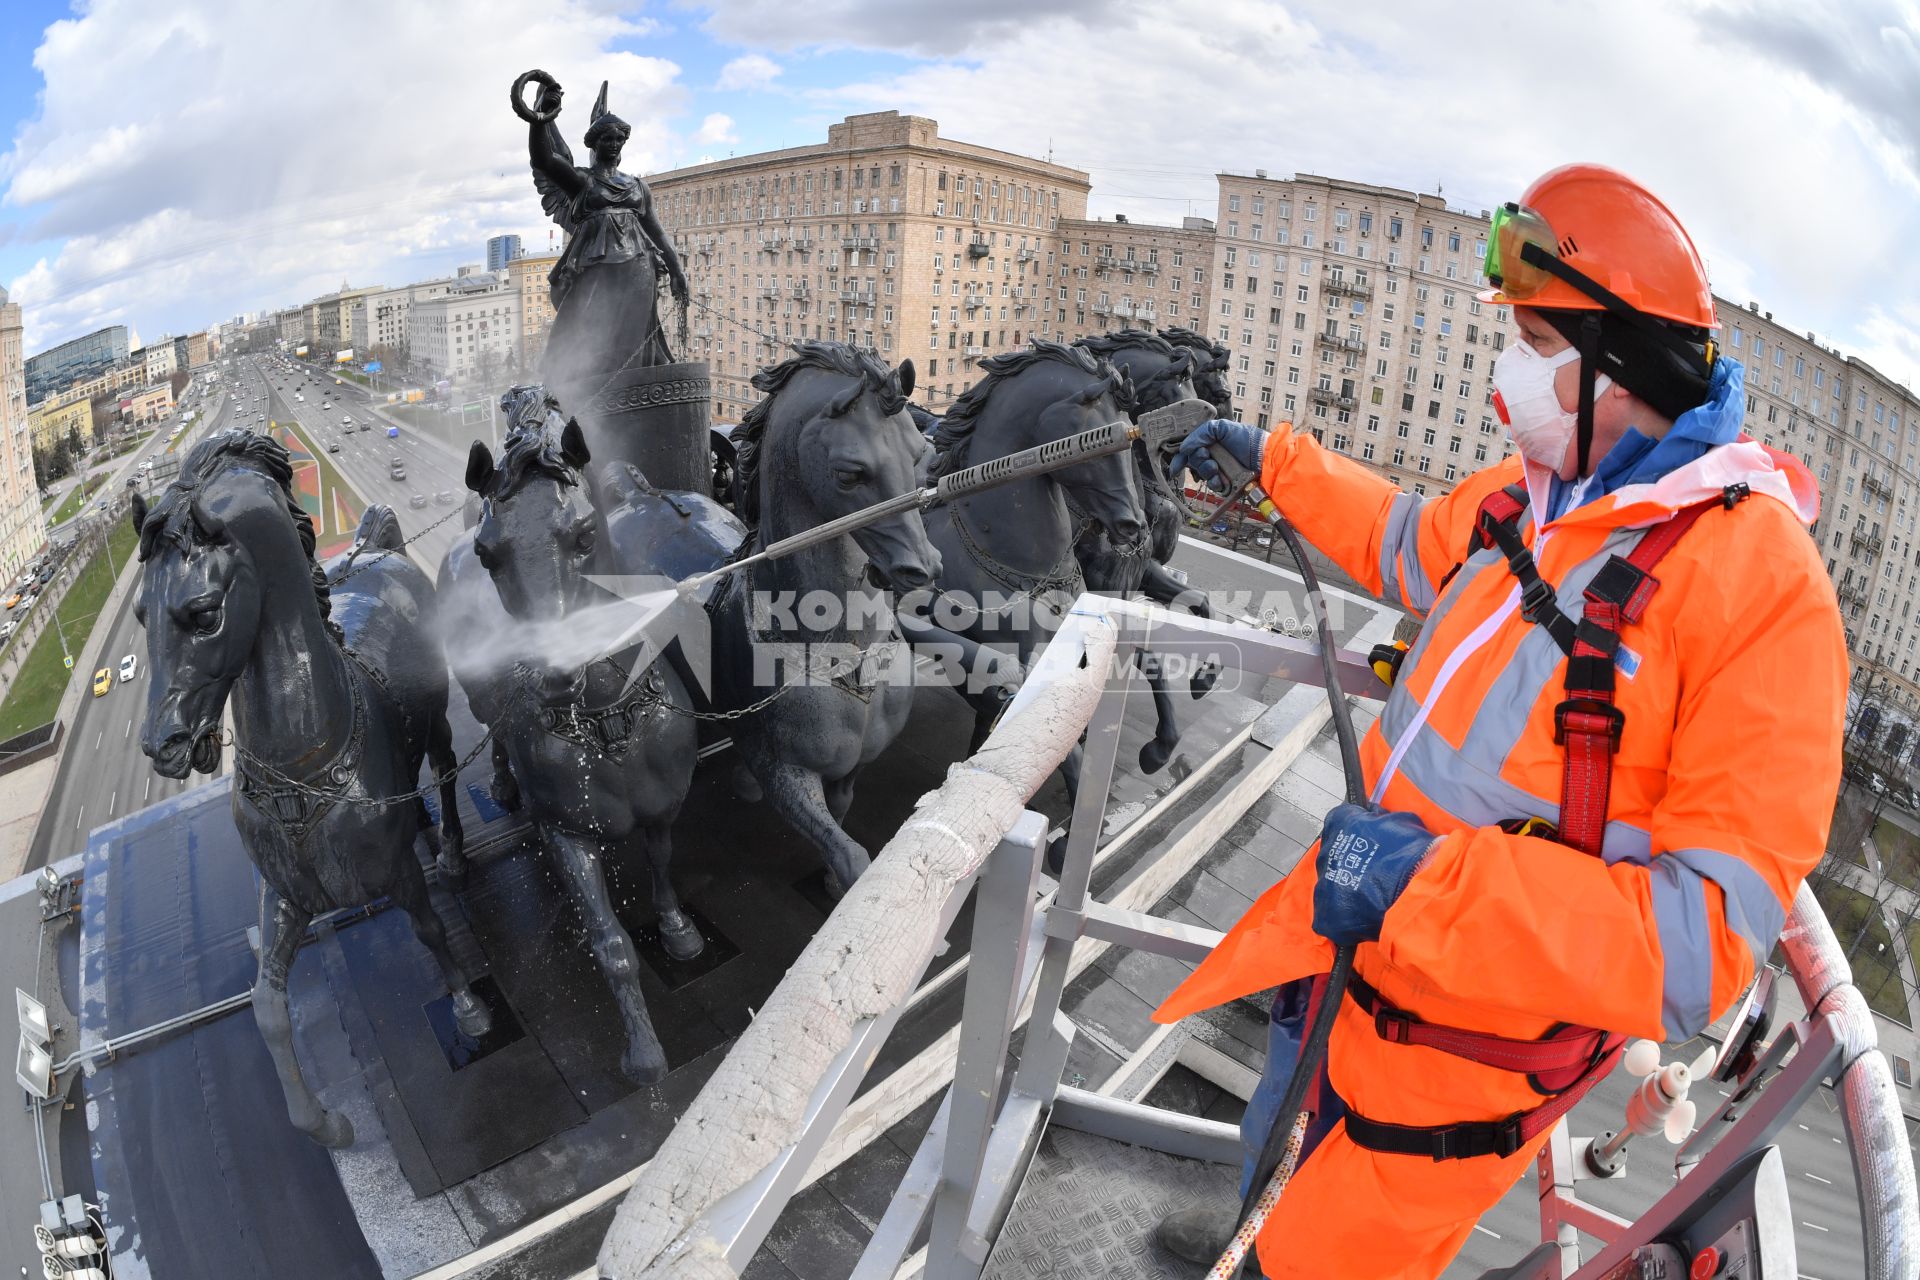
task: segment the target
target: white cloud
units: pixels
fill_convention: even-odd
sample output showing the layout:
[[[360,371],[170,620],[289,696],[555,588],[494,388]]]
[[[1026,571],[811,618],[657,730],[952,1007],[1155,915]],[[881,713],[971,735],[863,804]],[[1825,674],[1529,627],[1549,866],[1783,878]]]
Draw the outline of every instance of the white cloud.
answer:
[[[19,218],[19,239],[48,241],[49,251],[9,286],[25,309],[30,350],[106,322],[137,317],[145,329],[185,331],[243,310],[291,304],[351,281],[398,283],[482,257],[485,237],[507,230],[533,237],[546,226],[526,168],[526,127],[509,110],[505,90],[531,61],[557,74],[568,91],[560,127],[576,149],[599,81],[610,80],[610,105],[633,126],[625,167],[642,172],[665,160],[673,142],[668,119],[685,97],[674,62],[611,48],[643,37],[652,25],[623,19],[597,0],[496,0],[481,14],[453,19],[446,9],[356,0],[333,7],[324,23],[301,9],[236,0],[178,0],[162,8],[136,0],[93,0],[82,15],[49,26],[33,60],[46,84],[38,115],[20,127],[0,165],[5,202]]]
[[[738,141],[732,118],[722,113],[713,113],[706,116],[694,136],[693,141],[699,145],[706,146],[733,143]]]
[[[781,65],[760,54],[748,54],[729,61],[721,68],[715,87],[721,91],[758,90],[770,88],[782,73]]]

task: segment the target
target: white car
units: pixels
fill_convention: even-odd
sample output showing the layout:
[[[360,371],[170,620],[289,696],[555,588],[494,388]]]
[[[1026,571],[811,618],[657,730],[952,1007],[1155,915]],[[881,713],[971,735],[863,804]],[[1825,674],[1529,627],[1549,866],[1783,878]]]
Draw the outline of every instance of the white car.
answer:
[[[124,683],[132,681],[135,677],[137,670],[137,658],[135,654],[130,653],[124,656],[119,666],[119,680]]]

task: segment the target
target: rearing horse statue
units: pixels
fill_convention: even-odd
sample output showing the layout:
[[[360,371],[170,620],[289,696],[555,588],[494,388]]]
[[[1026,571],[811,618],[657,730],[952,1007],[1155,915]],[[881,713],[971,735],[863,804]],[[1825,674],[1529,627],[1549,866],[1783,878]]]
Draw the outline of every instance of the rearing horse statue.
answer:
[[[465,483],[484,502],[470,547],[509,619],[531,633],[521,645],[496,635],[477,638],[501,671],[483,676],[519,795],[543,846],[585,919],[592,952],[614,995],[627,1035],[622,1071],[637,1084],[663,1079],[669,1066],[645,1005],[634,944],[615,912],[603,868],[636,846],[646,854],[661,942],[674,958],[690,959],[704,948],[698,929],[684,914],[670,878],[671,826],[690,788],[698,745],[688,694],[672,667],[658,661],[635,673],[638,653],[564,652],[561,641],[584,611],[613,599],[591,579],[610,570],[606,524],[582,475],[591,458],[579,424],[561,420],[557,405],[538,388],[516,388],[512,430],[497,464],[484,442],[472,444]],[[490,665],[456,644],[464,685]]]
[[[175,481],[150,508],[136,494],[131,511],[144,569],[136,615],[145,628],[152,677],[141,747],[162,777],[219,769],[223,710],[232,703],[236,759],[231,811],[244,844],[261,877],[261,952],[252,1010],[275,1063],[293,1125],[328,1147],[348,1147],[354,1136],[346,1117],[322,1107],[303,1078],[294,1050],[286,978],[312,917],[388,897],[404,911],[445,975],[461,1030],[484,1036],[491,1016],[450,950],[414,849],[421,813],[417,783],[429,742],[448,743],[446,671],[434,630],[434,592],[424,574],[399,553],[365,548],[330,579],[314,561],[315,529],[292,492],[290,456],[278,440],[232,429],[195,444]],[[450,757],[442,791],[443,813],[452,813]]]

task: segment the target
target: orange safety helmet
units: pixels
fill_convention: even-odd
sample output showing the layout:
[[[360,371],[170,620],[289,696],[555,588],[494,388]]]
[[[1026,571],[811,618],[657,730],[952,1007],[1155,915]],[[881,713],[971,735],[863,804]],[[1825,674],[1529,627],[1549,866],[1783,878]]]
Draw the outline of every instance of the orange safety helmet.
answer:
[[[1477,295],[1482,302],[1563,310],[1607,310],[1605,304],[1560,276],[1522,262],[1522,248],[1530,241],[1643,315],[1698,329],[1716,328],[1714,304],[1703,263],[1690,237],[1672,212],[1644,186],[1618,171],[1595,164],[1574,164],[1551,170],[1532,184],[1516,205],[1504,205],[1494,214],[1484,270],[1496,286]]]

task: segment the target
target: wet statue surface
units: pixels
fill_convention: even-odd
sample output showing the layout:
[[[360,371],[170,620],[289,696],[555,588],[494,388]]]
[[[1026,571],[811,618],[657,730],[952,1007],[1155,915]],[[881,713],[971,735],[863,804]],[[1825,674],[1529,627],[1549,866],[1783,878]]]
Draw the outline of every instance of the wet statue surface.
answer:
[[[656,315],[660,274],[664,273],[674,297],[684,304],[691,294],[681,262],[655,217],[650,189],[642,179],[619,168],[630,125],[608,109],[604,82],[583,138],[591,163],[578,166],[557,125],[563,91],[552,76],[532,70],[514,85],[513,109],[529,122],[529,157],[534,183],[545,211],[568,236],[566,248],[549,276],[556,314],[543,363],[544,380],[569,409],[582,407],[617,370],[665,365],[674,362]],[[531,110],[521,96],[528,81],[541,85]]]

